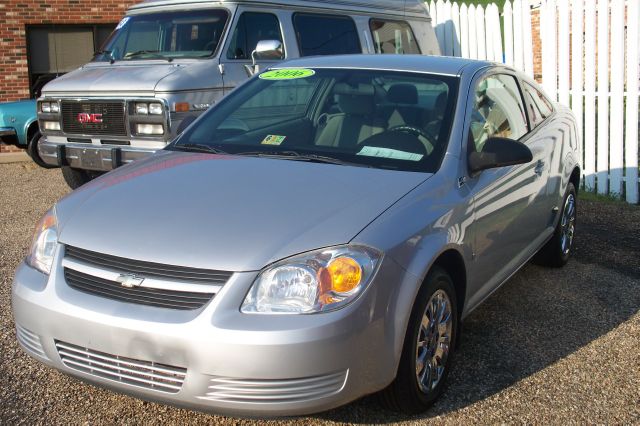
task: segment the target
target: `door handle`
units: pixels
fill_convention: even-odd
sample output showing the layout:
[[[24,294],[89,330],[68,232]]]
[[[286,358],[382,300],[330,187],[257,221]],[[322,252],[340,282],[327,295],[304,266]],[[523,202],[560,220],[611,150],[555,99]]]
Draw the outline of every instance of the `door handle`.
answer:
[[[534,169],[534,173],[539,176],[541,176],[544,169],[545,164],[542,160],[538,160]]]

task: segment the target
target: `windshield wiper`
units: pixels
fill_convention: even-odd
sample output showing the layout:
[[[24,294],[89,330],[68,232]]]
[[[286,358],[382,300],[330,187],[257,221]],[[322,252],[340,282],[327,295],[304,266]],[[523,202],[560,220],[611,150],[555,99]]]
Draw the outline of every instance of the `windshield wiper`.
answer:
[[[313,154],[306,154],[291,150],[287,150],[283,151],[256,151],[240,152],[233,155],[241,155],[276,158],[300,161],[305,161],[330,164],[341,165],[364,167],[370,167],[369,165],[351,162],[328,156]]]
[[[160,54],[158,50],[137,50],[139,51],[129,52],[125,54],[124,58],[127,59],[147,54],[154,55],[154,57],[161,59],[165,59],[169,62],[173,61],[173,57],[168,57],[164,55]]]
[[[179,144],[173,145],[173,148],[179,150],[183,151],[202,152],[225,155],[229,153],[209,145],[204,144],[186,143],[184,144]]]

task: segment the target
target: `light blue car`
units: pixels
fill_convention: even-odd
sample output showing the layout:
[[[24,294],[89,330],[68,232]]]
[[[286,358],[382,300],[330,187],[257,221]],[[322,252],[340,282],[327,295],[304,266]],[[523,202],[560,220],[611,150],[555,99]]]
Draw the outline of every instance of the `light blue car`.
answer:
[[[37,144],[41,136],[37,120],[36,105],[36,99],[12,102],[0,103],[0,142],[10,145],[14,145],[27,150],[33,161],[42,167],[48,168],[49,166],[41,160],[37,150]]]

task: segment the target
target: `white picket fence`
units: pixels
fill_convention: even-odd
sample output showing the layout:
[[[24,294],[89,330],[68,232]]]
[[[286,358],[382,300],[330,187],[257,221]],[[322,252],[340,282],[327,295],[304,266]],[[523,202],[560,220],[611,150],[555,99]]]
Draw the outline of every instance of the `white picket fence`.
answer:
[[[624,198],[627,202],[636,204],[639,200],[638,158],[639,108],[639,50],[640,0],[507,0],[502,11],[493,3],[486,7],[462,4],[443,0],[431,1],[428,5],[441,49],[444,55],[503,62],[534,76],[534,55],[542,60],[542,83],[550,96],[574,110],[583,138],[583,181],[585,189]],[[532,5],[540,19],[541,52],[534,52],[532,42]]]

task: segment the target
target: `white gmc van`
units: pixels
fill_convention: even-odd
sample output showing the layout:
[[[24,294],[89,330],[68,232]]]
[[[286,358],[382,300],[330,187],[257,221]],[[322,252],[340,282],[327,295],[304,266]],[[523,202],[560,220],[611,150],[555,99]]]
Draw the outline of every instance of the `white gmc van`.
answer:
[[[132,6],[91,62],[47,84],[38,103],[38,121],[43,136],[38,143],[38,150],[45,164],[60,167],[67,182],[73,189],[100,174],[161,149],[194,118],[255,73],[286,59],[316,55],[363,53],[397,54],[410,53],[440,55],[439,48],[427,9],[421,0],[328,0],[320,1],[298,0],[289,1],[279,0],[151,0]]]

